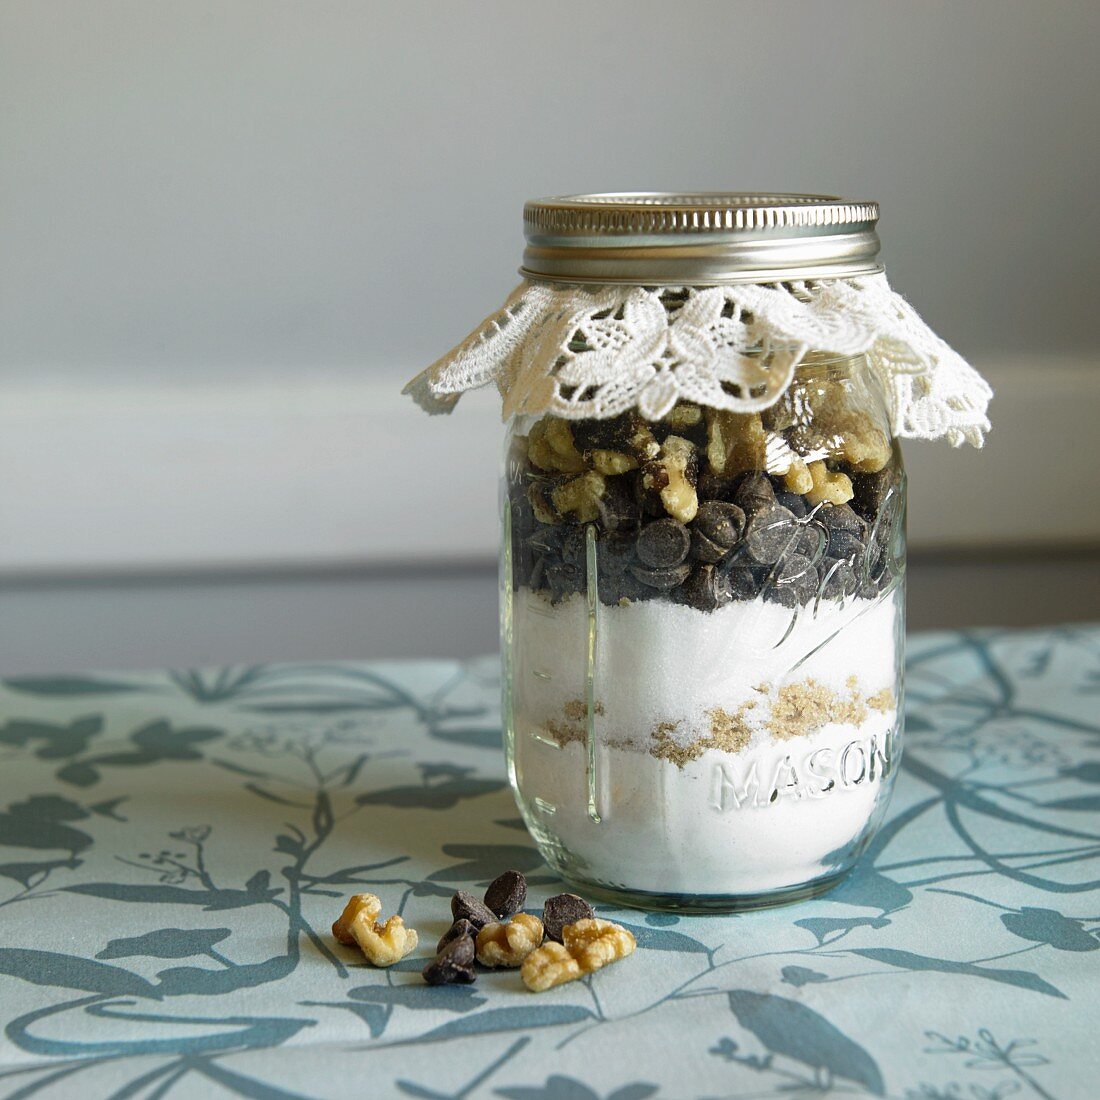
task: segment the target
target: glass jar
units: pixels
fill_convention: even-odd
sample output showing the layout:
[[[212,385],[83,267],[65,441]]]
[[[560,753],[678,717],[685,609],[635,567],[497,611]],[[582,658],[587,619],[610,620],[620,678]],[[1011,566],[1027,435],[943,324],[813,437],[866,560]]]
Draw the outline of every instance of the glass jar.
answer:
[[[900,753],[904,607],[905,481],[899,448],[889,435],[883,401],[861,358],[807,357],[781,400],[762,414],[726,414],[681,401],[662,421],[648,422],[633,412],[606,421],[519,417],[510,424],[504,479],[502,578],[505,731],[509,773],[525,821],[548,863],[565,878],[623,902],[667,908],[746,908],[814,895],[836,883],[863,851],[885,810]]]
[[[748,352],[763,359],[789,353],[798,366],[781,394],[756,411],[736,412],[682,399],[652,420],[635,407],[609,418],[514,414],[509,423],[503,482],[502,616],[503,698],[508,773],[525,822],[548,864],[587,894],[646,908],[732,911],[812,897],[837,883],[864,850],[882,818],[897,770],[902,730],[905,476],[882,389],[863,356],[761,346]],[[558,218],[559,237],[528,231],[527,278],[611,277],[641,286],[692,274],[708,285],[793,272],[803,277],[872,262],[878,244],[853,246],[851,229],[829,238],[768,240],[770,252],[749,231],[717,257],[691,239],[678,259],[643,238],[637,247],[618,239],[613,262],[596,234],[570,239],[568,219]],[[672,315],[692,293],[681,288],[665,300]],[[682,262],[694,246],[696,267]]]

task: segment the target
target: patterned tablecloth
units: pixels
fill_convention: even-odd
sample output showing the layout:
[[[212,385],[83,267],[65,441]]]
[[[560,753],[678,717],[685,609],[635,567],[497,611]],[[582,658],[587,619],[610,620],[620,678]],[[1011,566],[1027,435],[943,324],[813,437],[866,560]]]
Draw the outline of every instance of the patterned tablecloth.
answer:
[[[420,931],[425,952],[447,925],[448,896],[515,867],[530,875],[532,906],[561,888],[530,844],[505,783],[499,732],[495,662],[319,664],[8,681],[0,700],[0,1092],[7,1097],[390,1097],[562,1100],[833,1095],[965,1100],[1100,1097],[1100,969],[1100,629],[931,635],[911,640],[907,748],[890,816],[858,873],[825,899],[738,917],[680,917],[601,908],[636,933],[638,953],[594,977],[538,996],[525,992],[515,971],[484,973],[473,986],[428,987],[421,979],[422,956],[381,972],[332,940],[328,927],[348,893],[371,889]]]

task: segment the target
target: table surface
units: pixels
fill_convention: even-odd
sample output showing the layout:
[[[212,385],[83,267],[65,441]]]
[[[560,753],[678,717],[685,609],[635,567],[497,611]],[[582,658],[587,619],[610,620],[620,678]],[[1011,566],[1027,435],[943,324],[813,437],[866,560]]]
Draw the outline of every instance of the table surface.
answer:
[[[648,1098],[868,1095],[923,1100],[1083,1097],[1100,1093],[1100,1058],[1091,1023],[1099,1005],[1100,627],[915,636],[909,643],[906,753],[889,817],[857,873],[827,897],[788,908],[732,917],[682,917],[600,908],[635,931],[635,956],[593,977],[538,996],[525,992],[515,971],[483,973],[474,986],[427,987],[419,976],[423,956],[377,971],[327,931],[347,894],[370,889],[420,931],[424,955],[448,924],[448,898],[455,888],[476,889],[506,867],[528,873],[533,906],[560,889],[525,834],[504,778],[494,661],[284,665],[193,672],[55,677],[8,681],[0,694],[0,1094],[6,1096],[511,1098],[515,1100],[641,1100]]]

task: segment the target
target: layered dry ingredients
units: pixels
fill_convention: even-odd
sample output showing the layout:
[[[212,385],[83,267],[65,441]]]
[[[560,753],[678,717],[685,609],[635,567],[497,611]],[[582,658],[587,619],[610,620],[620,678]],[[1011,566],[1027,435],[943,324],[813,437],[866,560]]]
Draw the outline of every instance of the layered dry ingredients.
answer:
[[[847,858],[872,825],[895,761],[897,657],[902,629],[900,466],[886,429],[869,418],[852,382],[809,373],[762,414],[737,414],[681,403],[661,422],[650,423],[633,412],[605,421],[571,421],[546,416],[514,436],[509,468],[513,761],[532,825],[550,847],[567,852],[575,874],[610,885],[630,866],[632,889],[663,894],[758,893],[816,879]]]

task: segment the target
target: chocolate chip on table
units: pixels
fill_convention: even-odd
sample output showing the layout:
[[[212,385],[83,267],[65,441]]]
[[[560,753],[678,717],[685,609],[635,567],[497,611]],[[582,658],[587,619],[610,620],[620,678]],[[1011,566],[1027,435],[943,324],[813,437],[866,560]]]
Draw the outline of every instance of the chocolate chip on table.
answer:
[[[440,939],[435,950],[438,955],[450,943],[455,940],[466,937],[475,938],[478,930],[468,919],[462,918],[455,921]]]
[[[635,543],[635,552],[641,562],[652,569],[663,570],[674,568],[682,563],[687,556],[691,543],[690,534],[684,525],[671,518],[663,518],[647,523],[638,534]]]
[[[630,566],[629,573],[637,580],[647,587],[662,591],[668,591],[680,584],[687,578],[691,571],[691,566],[685,563],[671,568],[663,569],[651,569],[636,565]]]
[[[465,919],[472,925],[475,930],[480,930],[485,924],[496,922],[496,916],[486,904],[469,892],[460,890],[455,893],[451,900],[451,913],[455,922]]]
[[[431,985],[460,984],[470,984],[476,980],[475,960],[476,956],[476,946],[474,938],[467,935],[452,940],[439,951],[436,958],[425,966],[422,972],[425,981]]]
[[[514,870],[508,870],[494,880],[485,891],[484,900],[489,909],[500,919],[509,918],[521,910],[525,904],[527,892],[527,883],[522,873]]]
[[[696,566],[688,580],[684,583],[680,596],[680,601],[700,611],[709,612],[716,610],[732,601],[733,595],[728,575],[720,571],[712,564],[701,564]]]
[[[581,920],[594,918],[595,912],[589,903],[575,894],[563,893],[550,898],[545,902],[542,920],[546,939],[562,943],[562,930],[566,926]]]
[[[759,507],[751,514],[745,530],[744,540],[746,549],[753,560],[760,564],[773,564],[783,555],[798,536],[797,521],[790,511],[776,504]]]

